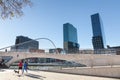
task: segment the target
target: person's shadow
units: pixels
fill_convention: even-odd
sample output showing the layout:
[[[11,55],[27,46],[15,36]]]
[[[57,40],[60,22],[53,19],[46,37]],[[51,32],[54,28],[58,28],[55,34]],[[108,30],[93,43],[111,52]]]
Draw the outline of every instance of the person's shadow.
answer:
[[[0,69],[0,72],[4,72],[6,70]]]
[[[29,77],[38,79],[43,80],[43,78],[47,78],[39,75],[29,73],[29,74],[24,75]]]

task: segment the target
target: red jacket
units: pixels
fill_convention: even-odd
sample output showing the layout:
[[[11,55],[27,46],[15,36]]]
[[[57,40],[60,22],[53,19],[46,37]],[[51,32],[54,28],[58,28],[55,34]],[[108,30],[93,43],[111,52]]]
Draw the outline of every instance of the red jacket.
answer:
[[[23,65],[23,63],[21,62],[17,65],[20,67],[24,66]]]

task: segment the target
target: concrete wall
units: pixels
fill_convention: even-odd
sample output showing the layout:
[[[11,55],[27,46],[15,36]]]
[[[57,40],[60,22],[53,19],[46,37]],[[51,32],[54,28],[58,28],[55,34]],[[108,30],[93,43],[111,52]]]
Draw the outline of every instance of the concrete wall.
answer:
[[[97,68],[81,68],[67,69],[69,68],[63,69],[51,69],[47,71],[51,71],[56,72],[68,73],[73,74],[86,75],[95,76],[108,77],[116,78],[120,78],[120,67],[111,67],[113,68],[109,67],[101,67]]]

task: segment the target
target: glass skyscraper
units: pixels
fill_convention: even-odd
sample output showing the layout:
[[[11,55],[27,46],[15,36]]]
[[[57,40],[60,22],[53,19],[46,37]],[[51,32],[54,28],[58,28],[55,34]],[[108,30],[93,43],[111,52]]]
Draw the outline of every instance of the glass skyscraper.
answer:
[[[69,23],[65,23],[64,25],[63,23],[63,37],[64,41],[63,39],[64,43],[63,41],[64,49],[66,52],[67,53],[77,53],[79,50],[79,46],[77,36],[77,30],[73,25]]]
[[[18,36],[16,37],[15,45],[17,45],[17,46],[11,47],[11,50],[31,50],[31,49],[39,49],[39,42],[38,41],[33,40],[27,37],[24,37],[24,36]],[[21,44],[21,45],[17,45],[17,44]],[[30,42],[27,42],[27,41],[30,41]],[[21,44],[21,43],[24,43],[24,44]],[[26,42],[25,44],[24,42]]]
[[[101,21],[99,13],[98,13],[91,15],[92,29],[93,33],[92,42],[94,50],[100,49],[104,49],[105,47],[105,39],[103,27],[102,21]]]

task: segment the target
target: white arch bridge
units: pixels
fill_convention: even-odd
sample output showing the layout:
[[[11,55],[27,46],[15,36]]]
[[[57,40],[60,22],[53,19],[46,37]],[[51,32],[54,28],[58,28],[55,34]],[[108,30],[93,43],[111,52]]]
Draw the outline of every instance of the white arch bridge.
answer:
[[[57,54],[43,53],[38,53],[24,52],[0,52],[0,56],[10,56],[13,58],[7,62],[6,65],[9,66],[13,63],[22,59],[31,58],[51,58],[63,60],[70,61],[74,61],[74,62],[83,64],[87,66],[101,66],[116,65],[120,65],[120,55],[113,55],[99,54]]]

